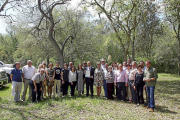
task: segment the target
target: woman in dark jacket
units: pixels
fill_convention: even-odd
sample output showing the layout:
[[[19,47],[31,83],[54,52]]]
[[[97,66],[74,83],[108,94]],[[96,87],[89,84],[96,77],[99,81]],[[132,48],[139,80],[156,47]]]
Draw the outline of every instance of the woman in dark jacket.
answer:
[[[67,63],[64,63],[64,69],[62,69],[61,74],[62,84],[63,92],[63,96],[61,97],[63,97],[67,94],[69,82],[69,72]]]
[[[134,87],[135,91],[136,89],[137,101],[137,106],[141,105],[140,104],[140,100],[141,101],[143,105],[144,103],[143,92],[143,88],[144,84],[145,84],[143,80],[144,74],[142,70],[142,66],[140,65],[137,66],[138,71],[135,76]]]

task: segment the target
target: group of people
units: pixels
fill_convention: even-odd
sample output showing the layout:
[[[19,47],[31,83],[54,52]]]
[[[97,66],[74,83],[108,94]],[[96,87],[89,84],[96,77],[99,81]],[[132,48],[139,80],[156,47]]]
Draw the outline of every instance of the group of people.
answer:
[[[108,99],[113,100],[113,94],[120,100],[127,101],[134,103],[138,106],[142,103],[144,107],[151,108],[149,112],[153,112],[155,107],[154,94],[155,87],[158,76],[155,68],[151,68],[151,63],[149,60],[144,63],[144,61],[140,61],[138,66],[135,60],[131,64],[131,60],[129,59],[121,64],[115,62],[111,65],[105,63],[105,59],[102,58],[97,64],[96,68],[91,66],[91,62],[89,61],[86,63],[84,60],[83,64],[79,64],[77,68],[70,61],[69,66],[65,62],[63,68],[60,67],[60,63],[57,61],[55,66],[53,69],[53,64],[51,63],[47,66],[50,68],[46,68],[46,63],[44,62],[39,66],[37,72],[35,67],[32,65],[32,61],[30,60],[27,61],[27,65],[20,69],[20,63],[16,61],[15,68],[11,72],[12,88],[12,92],[15,102],[20,101],[20,96],[22,85],[22,80],[24,84],[23,94],[22,92],[21,101],[25,101],[27,90],[29,85],[29,99],[32,99],[32,102],[41,101],[45,97],[49,97],[53,96],[53,98],[57,96],[59,97],[68,95],[68,89],[70,85],[70,95],[74,96],[76,88],[78,92],[78,96],[84,93],[84,87],[86,83],[86,96],[89,96],[89,89],[92,97],[93,97],[94,93],[93,87],[95,84],[97,91],[97,97],[100,97],[101,93],[101,88],[103,85],[105,95]],[[147,105],[145,105],[143,94],[143,87],[146,94]]]

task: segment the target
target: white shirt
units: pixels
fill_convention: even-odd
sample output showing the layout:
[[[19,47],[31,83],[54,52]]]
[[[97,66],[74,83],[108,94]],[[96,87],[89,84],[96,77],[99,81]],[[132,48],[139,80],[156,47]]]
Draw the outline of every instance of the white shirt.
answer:
[[[28,67],[28,65],[27,65],[23,67],[22,71],[24,74],[24,78],[27,79],[32,79],[32,78],[36,73],[36,68],[34,66]]]
[[[113,70],[117,70],[117,67],[113,67],[112,71]]]
[[[112,70],[113,74],[115,75],[118,71],[119,70]]]
[[[104,75],[104,80],[106,77],[106,75],[108,72],[106,68],[103,69]]]
[[[143,73],[145,71],[147,67],[145,65],[144,68],[142,69]]]
[[[127,67],[123,66],[123,70],[127,70]]]
[[[77,81],[76,80],[76,72],[69,71],[69,82]]]
[[[133,69],[132,69],[129,75],[129,80],[135,80],[135,74],[136,74],[138,70],[139,69],[135,68]]]
[[[101,68],[104,69],[105,69],[105,65],[102,65],[101,63]]]
[[[44,71],[48,71],[47,70],[46,66],[44,69],[43,67]],[[41,72],[40,71],[39,67],[37,72]]]
[[[128,70],[130,71],[126,70],[127,74],[127,78],[129,79],[129,75],[132,69]]]
[[[36,80],[36,83],[40,83],[40,82],[45,80],[45,74],[41,75],[40,73],[36,73],[32,78],[32,81]]]

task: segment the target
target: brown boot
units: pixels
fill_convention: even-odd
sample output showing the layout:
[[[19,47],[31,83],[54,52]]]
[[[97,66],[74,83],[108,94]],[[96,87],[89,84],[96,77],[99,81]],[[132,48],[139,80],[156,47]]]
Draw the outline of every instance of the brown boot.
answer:
[[[146,106],[147,109],[151,107],[147,106]]]
[[[150,112],[154,112],[154,109],[151,108],[149,111]]]

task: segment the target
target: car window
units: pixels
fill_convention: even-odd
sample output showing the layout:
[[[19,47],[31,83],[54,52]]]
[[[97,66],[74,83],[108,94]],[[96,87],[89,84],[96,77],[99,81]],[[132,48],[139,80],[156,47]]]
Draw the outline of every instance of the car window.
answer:
[[[1,68],[3,66],[1,62],[0,65]]]

